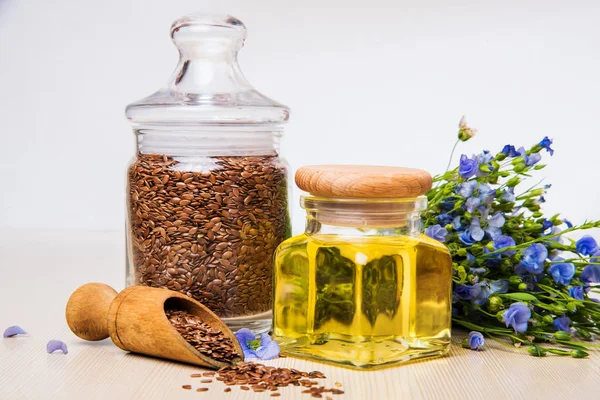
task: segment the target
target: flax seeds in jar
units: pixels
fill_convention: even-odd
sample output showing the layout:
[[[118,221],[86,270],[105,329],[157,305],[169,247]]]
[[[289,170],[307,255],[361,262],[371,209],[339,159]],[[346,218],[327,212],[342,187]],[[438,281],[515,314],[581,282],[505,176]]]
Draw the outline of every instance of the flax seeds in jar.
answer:
[[[263,333],[271,326],[273,254],[277,246],[290,235],[288,207],[288,170],[286,162],[279,156],[279,142],[283,124],[289,119],[289,109],[257,92],[244,78],[237,63],[237,54],[245,41],[246,29],[242,22],[230,16],[193,14],[179,19],[171,26],[171,36],[180,53],[180,61],[169,83],[157,92],[128,106],[126,115],[133,124],[138,153],[127,170],[127,284],[160,287],[181,292],[205,304],[234,329],[247,327]]]

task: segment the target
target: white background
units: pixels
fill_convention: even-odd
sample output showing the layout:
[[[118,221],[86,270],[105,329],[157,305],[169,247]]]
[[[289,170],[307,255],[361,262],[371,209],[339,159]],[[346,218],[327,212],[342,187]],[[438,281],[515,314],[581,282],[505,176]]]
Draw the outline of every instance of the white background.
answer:
[[[600,3],[596,1],[369,0],[237,1],[83,0],[0,0],[0,228],[31,230],[123,230],[125,169],[134,152],[134,137],[123,114],[125,106],[163,86],[178,59],[168,33],[171,22],[179,16],[196,11],[227,12],[244,21],[250,33],[239,59],[246,77],[258,90],[292,108],[282,150],[294,170],[305,163],[355,163],[412,166],[443,173],[462,113],[479,132],[477,137],[459,148],[459,152],[472,153],[486,148],[496,152],[506,143],[529,146],[547,135],[555,140],[556,153],[543,173],[553,185],[545,210],[563,213],[575,222],[600,218],[599,201]],[[295,233],[302,229],[303,212],[298,206],[297,190],[293,199]]]

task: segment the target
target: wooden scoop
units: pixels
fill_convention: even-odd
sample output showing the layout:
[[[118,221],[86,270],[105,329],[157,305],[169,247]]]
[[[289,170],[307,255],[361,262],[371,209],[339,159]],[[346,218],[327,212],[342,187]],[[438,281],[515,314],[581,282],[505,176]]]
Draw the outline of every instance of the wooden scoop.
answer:
[[[175,309],[185,311],[201,318],[203,322],[220,331],[230,338],[240,357],[232,363],[243,361],[243,352],[236,338],[229,328],[211,311],[200,303],[178,292],[163,289],[141,286],[131,286],[118,293],[108,285],[97,283],[88,283],[78,288],[69,298],[66,308],[66,318],[69,327],[74,334],[85,340],[96,341],[110,337],[114,344],[123,350],[202,366],[215,369],[231,364],[229,363],[212,359],[200,353],[182,337],[172,325],[165,314],[165,309]]]

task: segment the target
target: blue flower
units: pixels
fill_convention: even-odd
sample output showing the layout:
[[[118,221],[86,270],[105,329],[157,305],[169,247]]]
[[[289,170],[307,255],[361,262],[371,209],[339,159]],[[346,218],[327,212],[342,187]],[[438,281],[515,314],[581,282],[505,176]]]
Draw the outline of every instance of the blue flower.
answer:
[[[483,348],[485,341],[483,335],[479,332],[473,331],[469,333],[467,341],[468,346],[473,350],[479,350],[482,346]]]
[[[490,289],[493,293],[498,294],[503,294],[508,292],[509,284],[510,283],[506,280],[493,280],[489,282],[490,286]]]
[[[473,244],[482,240],[485,234],[484,230],[480,226],[479,218],[476,217],[472,219],[470,227],[461,234],[459,238],[463,243],[469,246]]]
[[[456,202],[459,199],[456,197],[446,197],[448,198],[444,198],[441,202],[441,207],[442,211],[447,212],[448,212],[454,209]]]
[[[573,299],[580,300],[584,300],[584,290],[583,286],[575,286],[569,289],[569,297],[570,295]]]
[[[570,325],[571,321],[568,317],[564,316],[554,320],[552,324],[553,328],[557,331],[561,331],[570,332]]]
[[[444,213],[437,216],[437,221],[443,226],[445,226],[452,223],[453,219],[453,217],[448,214]]]
[[[529,155],[527,155],[527,153],[524,147],[520,147],[517,153],[522,157],[524,161],[526,166],[532,166],[534,165],[541,160],[542,156],[538,153],[533,153]]]
[[[507,202],[515,202],[516,198],[515,194],[514,193],[514,187],[507,187],[502,193],[500,197],[501,200]]]
[[[471,303],[475,305],[482,305],[486,303],[488,298],[490,295],[490,289],[487,283],[484,280],[483,282],[477,283],[472,286],[470,290],[471,299]]]
[[[452,226],[456,231],[461,232],[465,230],[461,223],[461,218],[460,216],[456,216],[453,220],[452,222]]]
[[[554,154],[554,150],[550,148],[551,143],[552,145],[552,140],[550,139],[546,136],[538,145],[545,149],[549,152],[551,156]]]
[[[571,263],[559,263],[555,264],[552,264],[548,270],[548,271],[558,285],[568,285],[573,277],[575,272],[575,266]],[[563,260],[562,258],[558,257],[554,260],[559,261]]]
[[[458,191],[459,194],[466,199],[467,198],[471,197],[476,189],[477,189],[479,185],[477,181],[466,181],[468,182],[464,182],[459,186]]]
[[[581,281],[588,285],[592,283],[600,283],[600,265],[594,264],[590,264],[585,267],[580,276]]]
[[[467,264],[470,265],[474,265],[476,262],[476,257],[471,254],[467,252],[466,256]]]
[[[500,228],[504,226],[505,222],[505,218],[502,212],[496,212],[487,222],[487,227],[486,231],[490,237],[494,240],[498,237],[501,236],[502,232]]]
[[[244,358],[256,358],[264,360],[269,360],[278,357],[280,350],[279,345],[274,341],[271,338],[268,334],[264,333],[261,334],[259,339],[257,339],[254,333],[250,329],[242,328],[234,334],[239,342],[244,354]]]
[[[527,166],[532,166],[536,164],[541,160],[542,156],[538,153],[534,153],[528,156],[526,155],[523,155],[523,157]]]
[[[484,164],[489,162],[493,159],[493,155],[487,150],[483,150],[483,152],[476,157],[478,164]]]
[[[473,213],[476,209],[482,205],[488,205],[494,202],[493,201],[495,196],[495,190],[491,189],[489,185],[485,184],[479,184],[475,181],[463,182],[459,187],[458,193],[466,199],[465,206],[466,210],[470,213]]]
[[[521,275],[527,272],[533,274],[539,274],[543,272],[544,266],[544,262],[548,256],[548,252],[546,247],[539,243],[535,243],[527,248],[521,251],[522,257],[521,261],[515,268],[516,273]]]
[[[433,239],[443,243],[445,240],[448,233],[447,230],[439,225],[434,225],[425,229],[425,235],[426,235]]]
[[[516,157],[520,155],[520,153],[518,153],[513,145],[507,145],[509,144],[505,145],[501,152],[509,157]]]
[[[496,267],[501,264],[502,259],[502,255],[500,254],[496,254],[488,255],[491,251],[486,247],[483,248],[484,252],[484,256],[483,264],[490,267]]]
[[[563,219],[563,221],[567,226],[567,228],[572,228],[573,226],[572,222],[567,219]]]
[[[588,235],[584,236],[576,242],[576,248],[577,252],[585,256],[590,256],[595,254],[598,250],[598,245],[594,238]]]
[[[470,177],[474,176],[478,169],[478,165],[476,161],[467,157],[467,156],[463,154],[460,159],[459,170],[459,174],[461,178],[466,179],[470,178]]]
[[[515,333],[524,332],[528,329],[528,321],[531,316],[531,311],[527,305],[522,302],[517,302],[510,305],[509,309],[502,314],[506,327],[513,326]]]
[[[557,226],[553,226],[548,234],[547,233],[548,236],[557,234],[563,231],[558,227]],[[558,243],[562,243],[563,241],[561,235],[559,235],[552,238],[549,238],[548,241],[553,241]]]
[[[553,227],[554,226],[553,222],[546,219],[544,219],[542,223],[542,231],[544,232],[549,229]]]
[[[495,250],[503,249],[503,248],[516,246],[515,240],[512,237],[504,235],[500,235],[495,238],[493,244]],[[503,251],[501,254],[509,256],[516,254],[516,251],[512,250],[506,250],[508,251]]]
[[[487,268],[481,267],[473,268],[472,266],[470,269],[469,267],[469,272],[472,274],[480,275],[485,273],[486,271],[487,273]]]
[[[462,300],[469,300],[471,299],[471,295],[470,293],[471,287],[466,285],[461,284],[457,284],[455,287],[455,296]]]
[[[493,167],[490,161],[494,158],[493,157],[488,150],[484,150],[482,153],[474,157],[478,164],[478,167],[475,174],[478,177],[484,176],[488,174],[488,172],[486,172],[482,171],[479,167],[483,165],[487,165],[489,171],[493,171]]]

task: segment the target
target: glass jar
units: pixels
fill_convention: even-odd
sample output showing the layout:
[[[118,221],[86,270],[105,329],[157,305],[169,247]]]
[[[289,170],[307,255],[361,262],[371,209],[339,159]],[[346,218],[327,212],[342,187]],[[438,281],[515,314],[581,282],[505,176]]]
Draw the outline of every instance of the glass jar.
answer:
[[[237,63],[237,52],[243,45],[247,30],[242,22],[232,17],[195,14],[180,18],[171,26],[171,36],[180,53],[179,64],[165,88],[128,106],[125,114],[133,124],[138,153],[127,170],[127,285],[145,285],[179,291],[205,304],[234,329],[247,327],[263,333],[270,328],[272,317],[272,287],[273,255],[276,247],[290,235],[288,208],[288,167],[278,153],[282,126],[289,118],[289,109],[257,92],[244,78]]]
[[[444,355],[449,349],[451,323],[451,258],[446,246],[422,234],[420,212],[426,209],[427,199],[423,196],[431,187],[431,176],[424,171],[390,167],[344,166],[314,166],[300,168],[296,175],[297,186],[311,195],[301,197],[301,205],[307,212],[305,233],[284,241],[277,250],[275,258],[273,334],[283,353],[363,369],[395,364],[418,358]]]

